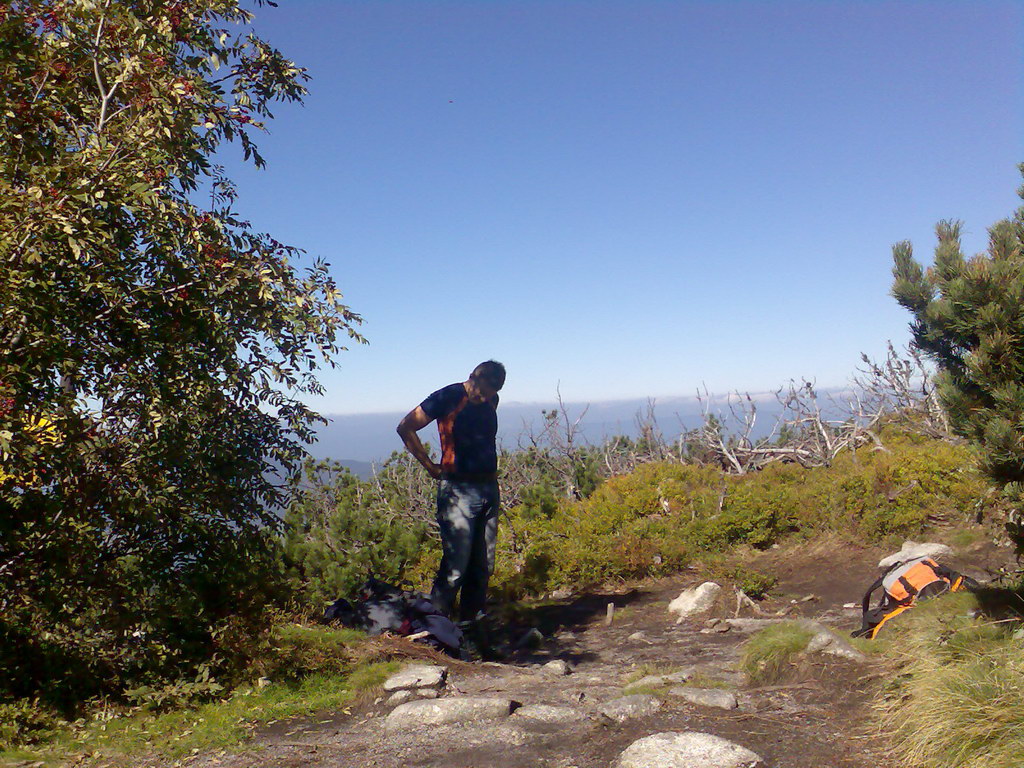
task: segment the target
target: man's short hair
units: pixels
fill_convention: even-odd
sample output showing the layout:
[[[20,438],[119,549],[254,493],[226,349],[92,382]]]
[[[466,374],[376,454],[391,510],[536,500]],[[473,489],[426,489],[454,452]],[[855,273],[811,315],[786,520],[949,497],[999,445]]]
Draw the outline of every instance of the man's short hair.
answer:
[[[501,363],[493,360],[489,360],[478,364],[471,374],[471,378],[483,381],[496,390],[500,390],[504,384],[506,377],[505,366]]]

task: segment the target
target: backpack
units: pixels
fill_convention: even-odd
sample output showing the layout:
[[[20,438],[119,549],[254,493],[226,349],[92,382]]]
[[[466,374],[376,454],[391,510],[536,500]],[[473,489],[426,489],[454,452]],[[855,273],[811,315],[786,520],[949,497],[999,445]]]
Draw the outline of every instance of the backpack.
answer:
[[[462,633],[458,626],[436,608],[428,598],[420,593],[399,588],[370,576],[358,591],[358,597],[352,602],[343,598],[335,601],[324,611],[323,622],[340,621],[344,626],[362,630],[373,636],[388,632],[402,636],[417,635],[419,639],[449,656],[458,657],[462,644]]]
[[[912,607],[918,600],[925,599],[945,593],[978,588],[977,582],[947,567],[940,565],[930,557],[919,557],[893,565],[867,589],[862,601],[862,627],[851,634],[855,637],[867,637],[873,639],[886,621]],[[878,604],[874,609],[870,609],[871,595],[881,587],[883,591]]]

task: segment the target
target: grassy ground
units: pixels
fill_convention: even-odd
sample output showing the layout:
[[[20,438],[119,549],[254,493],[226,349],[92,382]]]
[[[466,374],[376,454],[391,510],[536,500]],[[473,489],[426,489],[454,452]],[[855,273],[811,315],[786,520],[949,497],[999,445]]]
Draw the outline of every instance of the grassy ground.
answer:
[[[979,596],[967,594],[950,595],[918,606],[893,628],[888,643],[894,673],[876,708],[879,730],[888,735],[893,747],[894,764],[914,768],[1020,768],[1024,763],[1024,641],[1018,636],[1021,625],[1020,615],[1012,616],[1007,609],[1020,609],[1018,592],[1002,590],[1003,601],[995,589]]]

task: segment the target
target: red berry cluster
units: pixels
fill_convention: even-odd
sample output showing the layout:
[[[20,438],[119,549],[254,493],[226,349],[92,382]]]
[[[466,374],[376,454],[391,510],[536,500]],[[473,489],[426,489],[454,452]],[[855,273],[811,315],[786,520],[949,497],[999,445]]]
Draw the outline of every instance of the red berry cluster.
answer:
[[[0,416],[5,416],[9,414],[13,411],[15,403],[14,398],[10,397],[0,397]]]

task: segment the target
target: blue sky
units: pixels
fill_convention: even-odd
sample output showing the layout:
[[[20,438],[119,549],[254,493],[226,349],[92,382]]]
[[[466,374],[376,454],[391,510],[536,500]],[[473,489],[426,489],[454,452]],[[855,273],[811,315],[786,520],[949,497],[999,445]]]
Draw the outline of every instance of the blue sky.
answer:
[[[240,187],[239,209],[256,227],[328,261],[349,305],[364,316],[368,344],[339,355],[337,370],[323,372],[326,397],[309,400],[324,413],[405,411],[441,385],[462,379],[478,361],[493,357],[508,366],[506,401],[577,401],[690,395],[703,383],[713,392],[771,389],[800,376],[828,386],[846,383],[862,352],[881,357],[887,341],[906,342],[908,316],[889,296],[892,243],[910,238],[920,259],[931,260],[934,222],[947,217],[964,219],[968,252],[984,249],[987,227],[1019,206],[1017,163],[1024,159],[1024,4],[1016,2],[601,2],[281,0],[280,7],[259,10],[258,31],[313,75],[305,107],[282,106],[260,144],[269,168],[255,172],[231,160],[228,169]]]

